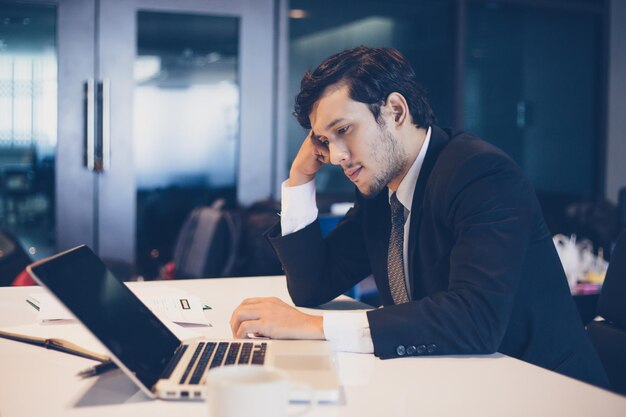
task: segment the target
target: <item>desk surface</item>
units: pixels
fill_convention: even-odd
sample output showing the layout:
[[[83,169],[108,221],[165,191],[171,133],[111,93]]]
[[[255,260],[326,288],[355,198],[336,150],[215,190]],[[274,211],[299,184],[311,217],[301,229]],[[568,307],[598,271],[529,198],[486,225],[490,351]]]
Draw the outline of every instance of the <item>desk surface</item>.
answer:
[[[626,416],[626,398],[503,355],[469,356],[414,357],[382,361],[372,355],[337,353],[337,362],[345,399],[341,405],[319,405],[308,416],[532,416],[621,416]],[[174,416],[207,416],[206,404],[202,402],[173,402],[147,399],[119,370],[93,378],[82,380],[75,376],[78,371],[95,363],[89,360],[0,338],[0,417],[29,416]],[[233,309],[242,299],[252,296],[277,296],[288,299],[284,277],[261,277],[257,278],[196,280],[136,283],[130,285],[163,285],[174,286],[195,294],[214,309],[205,313],[214,326],[201,332],[209,337],[220,338],[230,337],[228,320]],[[37,287],[0,288],[0,328],[36,324],[36,313],[25,301],[26,295],[43,290]],[[86,333],[84,329],[77,329],[77,333]]]

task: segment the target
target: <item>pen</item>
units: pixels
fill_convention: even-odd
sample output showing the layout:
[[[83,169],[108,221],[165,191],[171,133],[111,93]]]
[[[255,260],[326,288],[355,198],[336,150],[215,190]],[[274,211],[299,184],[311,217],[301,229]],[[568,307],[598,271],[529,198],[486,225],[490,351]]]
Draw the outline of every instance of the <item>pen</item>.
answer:
[[[107,361],[80,371],[77,375],[78,376],[85,378],[101,374],[110,370],[116,369],[117,365],[112,361]]]
[[[38,311],[40,310],[39,304],[38,306],[36,303],[31,300],[27,298],[26,301],[29,304],[35,309]]]

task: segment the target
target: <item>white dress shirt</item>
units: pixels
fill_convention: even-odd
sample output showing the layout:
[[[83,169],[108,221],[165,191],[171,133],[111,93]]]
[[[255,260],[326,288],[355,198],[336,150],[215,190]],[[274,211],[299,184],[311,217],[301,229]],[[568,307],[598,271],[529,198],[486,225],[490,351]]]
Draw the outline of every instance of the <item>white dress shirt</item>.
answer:
[[[366,312],[358,312],[325,312],[323,316],[323,324],[325,337],[335,350],[362,353],[373,353],[373,344]],[[318,210],[315,197],[316,189],[314,180],[307,183],[289,188],[286,181],[282,183],[281,210],[281,228],[283,236],[293,233],[304,228],[315,221],[318,215]],[[419,153],[409,170],[399,185],[396,193],[398,199],[405,208],[405,217],[403,251],[404,274],[408,294],[411,295],[410,281],[408,271],[408,240],[410,227],[411,209],[415,188],[430,141],[431,133],[431,128],[429,128]],[[392,191],[388,191],[391,198]]]

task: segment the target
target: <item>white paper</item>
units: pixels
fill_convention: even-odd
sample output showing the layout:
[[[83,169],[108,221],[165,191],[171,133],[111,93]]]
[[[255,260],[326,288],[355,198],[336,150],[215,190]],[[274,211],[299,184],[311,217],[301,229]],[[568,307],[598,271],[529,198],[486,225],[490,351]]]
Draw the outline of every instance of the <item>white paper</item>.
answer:
[[[199,298],[188,293],[183,290],[174,288],[169,286],[142,286],[131,288],[131,291],[146,304],[156,316],[163,320],[168,320],[175,323],[189,324],[210,326],[210,324],[204,315],[203,310],[203,305]]]
[[[38,321],[43,322],[59,320],[74,320],[75,318],[73,314],[51,294],[47,292],[41,292],[43,293],[29,294],[28,299],[29,299],[39,306]]]
[[[209,325],[208,321],[204,315],[202,304],[198,297],[194,296],[184,295],[172,296],[167,295],[163,296],[141,296],[139,297],[158,318],[165,318],[175,323],[179,323],[203,325]]]

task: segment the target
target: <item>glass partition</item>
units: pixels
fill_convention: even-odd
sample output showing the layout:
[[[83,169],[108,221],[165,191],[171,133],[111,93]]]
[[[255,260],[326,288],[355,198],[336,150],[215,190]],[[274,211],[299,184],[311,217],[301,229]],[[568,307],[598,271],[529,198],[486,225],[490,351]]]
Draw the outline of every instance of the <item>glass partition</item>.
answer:
[[[238,76],[239,56],[239,18],[207,15],[140,11],[137,15],[137,54],[134,65],[134,158],[137,192],[137,267],[142,276],[153,277],[159,273],[158,268],[170,259],[177,234],[185,218],[194,207],[209,204],[217,198],[222,198],[232,205],[237,201],[236,174],[239,137],[240,89]]]
[[[591,197],[596,193],[595,175],[600,129],[598,114],[600,92],[599,75],[601,71],[601,15],[575,11],[543,9],[539,7],[471,2],[468,7],[467,46],[465,53],[466,72],[464,98],[464,126],[504,150],[521,166],[540,194],[558,194]]]
[[[45,257],[53,252],[55,243],[55,154],[57,142],[57,97],[56,6],[0,3],[0,229],[7,231],[16,237],[32,258]]]

